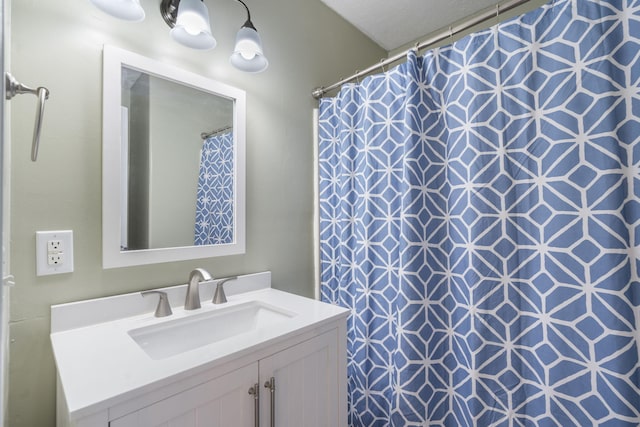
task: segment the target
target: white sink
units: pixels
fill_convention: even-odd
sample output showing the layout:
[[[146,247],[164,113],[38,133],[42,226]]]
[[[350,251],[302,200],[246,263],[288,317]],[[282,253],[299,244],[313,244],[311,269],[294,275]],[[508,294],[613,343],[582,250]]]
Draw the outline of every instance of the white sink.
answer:
[[[267,328],[293,317],[295,313],[258,301],[251,301],[245,303],[214,309],[209,311],[130,330],[128,334],[151,358],[156,360],[166,358],[249,332]]]

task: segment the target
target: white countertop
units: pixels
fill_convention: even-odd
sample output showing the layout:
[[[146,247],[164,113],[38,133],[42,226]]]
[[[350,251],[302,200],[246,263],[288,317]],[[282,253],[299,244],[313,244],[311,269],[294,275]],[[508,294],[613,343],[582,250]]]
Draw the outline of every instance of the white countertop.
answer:
[[[201,285],[202,309],[185,312],[183,307],[186,285],[165,288],[172,303],[173,315],[162,318],[153,317],[157,298],[142,298],[139,292],[111,297],[53,306],[51,339],[60,382],[64,393],[70,419],[75,420],[106,409],[113,405],[154,390],[206,369],[210,369],[266,347],[272,343],[304,332],[346,316],[349,310],[270,288],[270,272],[238,277],[237,283],[230,282],[225,285],[228,300],[227,304],[215,305],[211,303],[214,283]],[[257,300],[297,313],[293,317],[264,329],[259,328],[230,338],[173,356],[158,360],[153,359],[127,334],[131,329],[160,323],[236,305],[250,300]]]

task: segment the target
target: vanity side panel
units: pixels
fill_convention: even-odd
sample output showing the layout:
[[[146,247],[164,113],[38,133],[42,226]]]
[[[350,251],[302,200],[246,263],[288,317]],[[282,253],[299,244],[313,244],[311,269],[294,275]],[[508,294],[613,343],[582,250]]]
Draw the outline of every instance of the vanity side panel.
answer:
[[[59,375],[56,375],[56,427],[70,427],[70,422],[68,417],[69,413],[68,409],[60,381]]]
[[[338,414],[339,427],[347,427],[348,423],[348,393],[347,370],[347,317],[344,317],[337,322],[338,327],[337,340],[337,380],[338,406],[337,410]]]
[[[56,427],[109,427],[109,415],[108,411],[102,411],[75,421],[71,421],[69,418],[69,409],[62,390],[62,386],[60,383],[60,378],[58,378],[56,382]]]
[[[102,411],[92,415],[73,422],[69,419],[69,412],[60,381],[58,376],[57,380],[56,395],[56,427],[109,427],[108,415],[108,411]]]

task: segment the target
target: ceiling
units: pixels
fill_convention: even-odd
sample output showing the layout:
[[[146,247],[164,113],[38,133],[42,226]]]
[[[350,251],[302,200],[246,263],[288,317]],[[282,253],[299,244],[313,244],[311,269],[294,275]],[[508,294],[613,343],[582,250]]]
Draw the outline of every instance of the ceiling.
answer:
[[[348,0],[321,0],[328,6],[352,24],[387,51],[393,50],[423,37],[438,30],[446,28],[453,23],[494,5],[500,0]]]

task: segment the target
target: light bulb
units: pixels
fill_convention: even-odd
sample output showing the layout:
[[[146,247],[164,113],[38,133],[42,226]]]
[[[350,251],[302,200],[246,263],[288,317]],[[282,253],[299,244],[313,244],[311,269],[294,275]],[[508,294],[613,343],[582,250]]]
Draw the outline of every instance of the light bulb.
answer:
[[[256,55],[256,53],[252,51],[251,52],[245,51],[244,50],[239,52],[244,59],[249,60],[253,59]]]
[[[203,16],[190,10],[179,15],[176,24],[178,26],[182,26],[188,33],[192,35],[196,35],[203,31],[207,31],[209,27],[208,23],[204,20]]]
[[[240,53],[243,58],[247,60],[252,60],[261,49],[253,40],[244,39],[237,42],[235,50]]]

